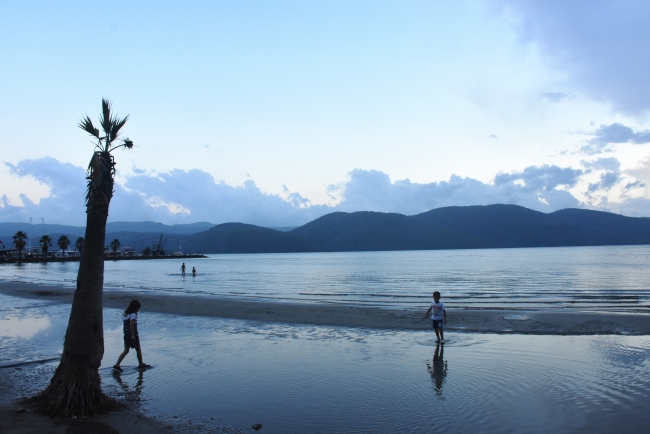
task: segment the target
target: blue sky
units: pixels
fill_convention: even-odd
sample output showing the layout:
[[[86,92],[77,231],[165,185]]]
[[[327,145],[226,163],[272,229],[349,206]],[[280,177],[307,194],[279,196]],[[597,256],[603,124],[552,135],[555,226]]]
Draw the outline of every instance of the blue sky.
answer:
[[[117,152],[118,185],[109,220],[155,220],[167,223],[240,221],[265,225],[297,225],[330,211],[372,210],[413,214],[439,206],[496,203],[513,203],[548,212],[570,206],[610,211],[637,216],[650,216],[650,86],[646,77],[650,66],[650,3],[639,1],[584,2],[489,0],[484,1],[172,2],[113,2],[109,5],[84,2],[6,2],[0,5],[0,147],[0,221],[23,221],[31,217],[55,223],[84,224],[83,171],[92,153],[92,141],[75,125],[86,113],[96,119],[102,96],[113,100],[115,110],[131,117],[123,132],[138,145],[132,152]]]

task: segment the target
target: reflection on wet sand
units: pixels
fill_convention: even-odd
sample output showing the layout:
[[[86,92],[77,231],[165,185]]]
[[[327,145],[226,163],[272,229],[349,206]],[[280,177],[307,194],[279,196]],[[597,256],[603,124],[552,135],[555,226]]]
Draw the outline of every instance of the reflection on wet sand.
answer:
[[[114,379],[121,389],[121,394],[123,394],[125,400],[132,403],[137,403],[141,402],[142,398],[142,393],[144,378],[144,371],[139,371],[136,382],[134,387],[130,387],[128,383],[122,379],[121,374],[112,370],[112,375]]]
[[[442,395],[443,387],[447,373],[448,365],[447,361],[443,359],[444,351],[444,343],[437,343],[435,351],[433,356],[432,363],[427,363],[427,368],[430,374],[434,384],[434,389],[438,395]]]

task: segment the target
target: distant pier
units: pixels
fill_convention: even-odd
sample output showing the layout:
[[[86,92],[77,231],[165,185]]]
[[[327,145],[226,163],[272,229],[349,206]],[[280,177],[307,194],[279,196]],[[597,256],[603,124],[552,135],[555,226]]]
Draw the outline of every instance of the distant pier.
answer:
[[[64,257],[60,256],[55,257],[31,256],[23,256],[22,258],[14,257],[4,257],[0,256],[0,264],[5,263],[38,263],[61,262],[78,262],[81,258],[78,254]],[[105,254],[105,261],[139,260],[173,259],[207,258],[207,256],[200,254],[168,255],[154,255],[150,256],[138,255],[113,255]]]

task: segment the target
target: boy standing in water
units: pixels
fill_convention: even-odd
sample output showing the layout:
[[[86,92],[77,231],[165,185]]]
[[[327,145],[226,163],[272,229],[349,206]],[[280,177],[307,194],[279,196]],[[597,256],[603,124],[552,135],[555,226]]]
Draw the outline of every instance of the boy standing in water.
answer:
[[[446,311],[443,303],[440,303],[440,292],[436,291],[433,293],[433,297],[434,301],[430,305],[424,317],[425,319],[431,312],[432,325],[435,332],[437,338],[437,342],[444,342],[443,329],[443,321],[446,325],[447,321]]]

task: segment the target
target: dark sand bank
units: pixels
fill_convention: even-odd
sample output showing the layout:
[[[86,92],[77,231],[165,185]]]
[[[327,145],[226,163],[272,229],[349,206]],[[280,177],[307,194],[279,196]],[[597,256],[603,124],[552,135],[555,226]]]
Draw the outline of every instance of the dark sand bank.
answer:
[[[126,307],[134,297],[141,301],[144,311],[181,315],[239,319],[286,323],[402,330],[421,330],[430,328],[429,321],[422,318],[427,306],[419,310],[390,309],[371,307],[350,306],[335,304],[305,304],[269,303],[208,297],[176,296],[146,292],[122,291],[111,290],[104,293],[104,306],[121,309]],[[493,310],[463,310],[449,308],[447,330],[470,332],[573,335],[606,334],[650,335],[650,314],[634,313],[610,313],[582,311],[566,308],[559,310],[527,311]],[[65,303],[71,303],[74,289],[65,287],[9,282],[2,282],[0,286],[0,294]]]
[[[0,432],[16,434],[49,433],[55,434],[84,433],[110,434],[121,433],[128,434],[132,433],[153,434],[167,432],[171,433],[175,431],[173,426],[146,417],[136,412],[125,410],[102,416],[77,420],[67,419],[54,419],[33,413],[30,409],[13,400],[17,397],[16,382],[8,369],[0,369]]]
[[[0,433],[7,434],[29,434],[40,433],[63,434],[149,434],[172,433],[189,434],[193,433],[216,434],[243,434],[242,430],[185,421],[166,422],[146,416],[136,410],[128,408],[100,416],[75,419],[67,418],[52,418],[34,413],[30,408],[21,404],[15,397],[22,395],[19,390],[26,379],[21,377],[15,369],[6,369],[0,369]]]

